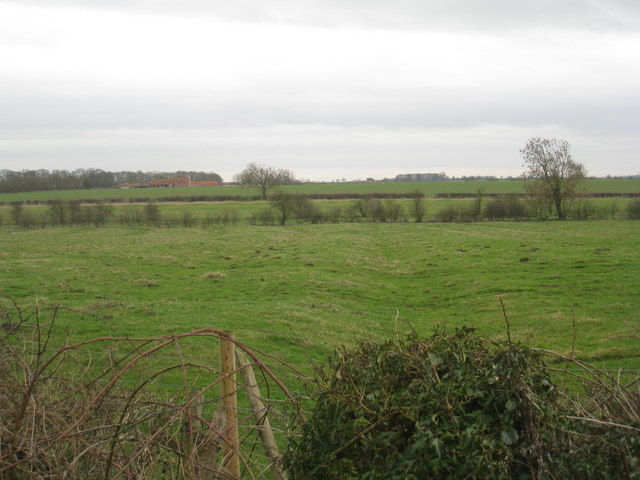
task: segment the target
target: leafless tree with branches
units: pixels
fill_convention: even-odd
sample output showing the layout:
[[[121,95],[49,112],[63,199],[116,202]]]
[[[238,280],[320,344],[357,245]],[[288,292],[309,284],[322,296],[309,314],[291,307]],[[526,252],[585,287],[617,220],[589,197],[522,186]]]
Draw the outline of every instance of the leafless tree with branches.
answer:
[[[581,183],[586,176],[586,171],[583,165],[573,160],[570,151],[570,144],[565,140],[534,137],[529,139],[524,148],[520,150],[524,161],[523,166],[527,169],[524,175],[525,179],[533,180],[524,187],[533,197],[555,209],[558,218],[562,220],[566,218],[567,212],[567,202],[575,198],[579,193]]]

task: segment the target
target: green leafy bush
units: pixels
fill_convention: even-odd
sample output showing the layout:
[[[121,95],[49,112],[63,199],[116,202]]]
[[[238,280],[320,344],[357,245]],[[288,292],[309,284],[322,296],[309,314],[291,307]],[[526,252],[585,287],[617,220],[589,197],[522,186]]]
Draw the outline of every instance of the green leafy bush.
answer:
[[[598,478],[624,478],[625,467],[612,435],[609,449],[583,441],[591,437],[574,435],[569,431],[576,427],[562,412],[560,397],[538,352],[519,344],[509,342],[495,343],[473,333],[471,329],[462,329],[453,334],[439,333],[427,339],[420,339],[415,335],[378,344],[366,343],[354,351],[343,349],[336,352],[326,368],[320,371],[315,386],[315,408],[301,428],[301,436],[291,440],[285,463],[293,479],[540,478],[589,478],[597,472]],[[640,445],[626,442],[628,465],[640,450]],[[583,434],[596,433],[583,428]]]

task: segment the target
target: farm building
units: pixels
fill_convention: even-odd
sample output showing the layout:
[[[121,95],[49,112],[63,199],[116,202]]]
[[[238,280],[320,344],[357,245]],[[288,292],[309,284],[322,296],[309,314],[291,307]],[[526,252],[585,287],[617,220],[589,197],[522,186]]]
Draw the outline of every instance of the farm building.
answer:
[[[154,178],[148,183],[123,183],[118,186],[122,189],[141,188],[165,188],[188,187],[203,187],[220,186],[220,182],[216,181],[192,181],[186,177],[182,177],[178,178]]]
[[[152,179],[149,185],[152,188],[164,188],[187,187],[191,187],[191,180],[185,176],[180,178],[170,178],[166,179],[160,178],[156,178]]]

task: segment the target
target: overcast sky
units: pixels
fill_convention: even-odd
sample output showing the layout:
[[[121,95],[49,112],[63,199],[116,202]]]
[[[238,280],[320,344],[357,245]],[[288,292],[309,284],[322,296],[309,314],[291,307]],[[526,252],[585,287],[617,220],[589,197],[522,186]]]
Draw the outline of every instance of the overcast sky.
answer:
[[[0,170],[100,168],[107,170],[199,170],[219,172],[228,181],[250,161],[293,170],[299,178],[321,180],[392,177],[400,173],[445,171],[450,175],[519,175],[523,170],[519,150],[531,136],[563,138],[571,142],[574,158],[585,165],[590,175],[640,175],[640,0],[538,0],[529,3],[510,0],[109,0],[0,0]]]

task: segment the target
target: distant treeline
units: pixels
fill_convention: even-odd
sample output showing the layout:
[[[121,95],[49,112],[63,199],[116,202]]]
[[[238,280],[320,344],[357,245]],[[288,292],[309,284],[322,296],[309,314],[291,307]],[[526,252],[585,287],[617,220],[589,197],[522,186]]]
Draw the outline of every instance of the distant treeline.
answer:
[[[476,175],[455,177],[455,176],[450,177],[444,172],[437,173],[414,173],[400,174],[393,178],[386,178],[381,181],[384,182],[433,182],[456,181],[483,181],[506,180],[511,180],[522,179],[522,177],[516,177],[510,176],[506,177],[499,177],[491,175]],[[639,175],[615,176],[608,175],[600,178],[613,179],[630,179],[639,178]]]
[[[217,173],[189,171],[163,172],[122,171],[112,172],[99,169],[77,169],[72,171],[62,170],[41,170],[24,170],[20,171],[0,170],[0,193],[13,193],[39,191],[114,188],[123,183],[148,183],[154,178],[165,178],[188,177],[193,181],[217,181],[222,183],[222,178]]]
[[[389,182],[433,182],[456,181],[490,181],[502,179],[509,180],[513,180],[519,178],[510,176],[506,178],[502,178],[491,175],[477,175],[456,177],[454,176],[450,177],[444,172],[440,172],[438,173],[410,173],[395,175],[397,176],[392,179],[387,178],[382,181]]]
[[[449,180],[449,178],[444,171],[439,173],[422,173],[400,174],[395,177],[393,181],[398,182],[424,182],[441,181],[445,181]]]

